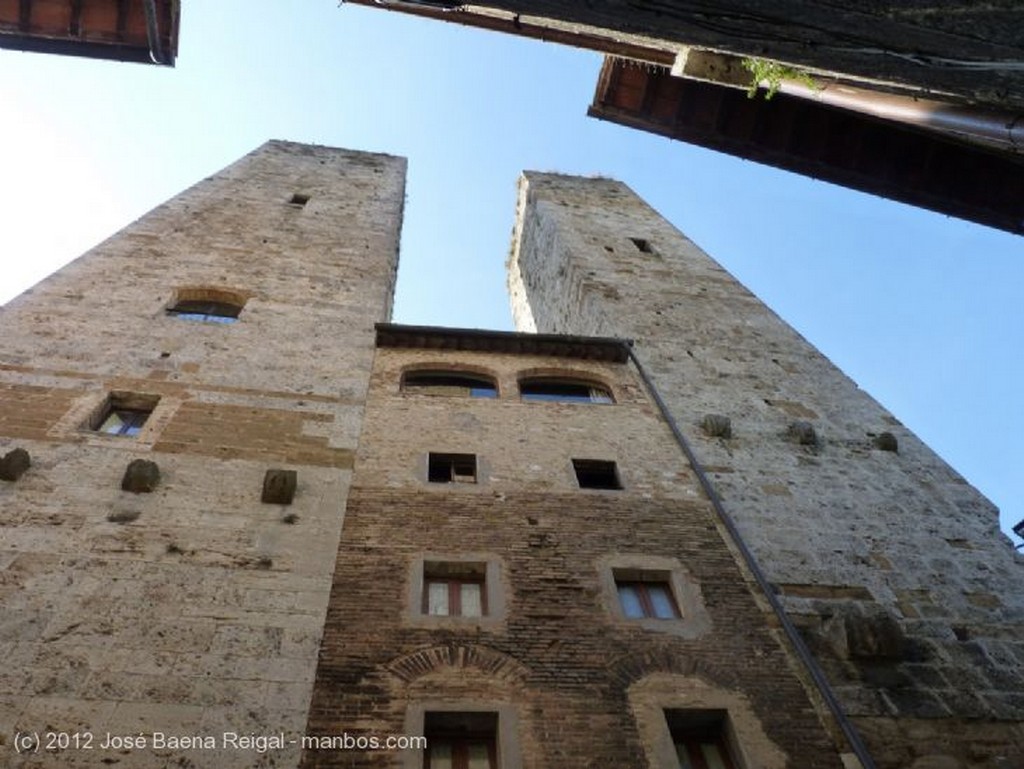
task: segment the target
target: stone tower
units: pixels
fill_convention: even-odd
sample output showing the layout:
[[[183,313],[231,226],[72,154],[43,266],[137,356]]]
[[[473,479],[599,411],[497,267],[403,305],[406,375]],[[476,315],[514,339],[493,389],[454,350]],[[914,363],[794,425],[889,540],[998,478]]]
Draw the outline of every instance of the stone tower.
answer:
[[[374,323],[389,319],[402,214],[405,162],[400,158],[272,141],[158,208],[2,308],[0,346],[0,491],[0,645],[5,661],[0,679],[0,762],[5,766],[137,766],[248,767],[267,765],[269,753],[231,744],[231,735],[301,734],[305,721],[374,348]],[[296,765],[299,747],[290,744],[272,752],[275,766]],[[105,734],[150,740],[102,749]],[[15,733],[38,737],[39,753],[28,743],[11,744]],[[172,738],[205,740],[184,750],[165,743]]]
[[[516,325],[522,331],[628,337],[677,424],[694,445],[697,458],[784,605],[882,767],[922,769],[1024,767],[1024,564],[998,530],[995,508],[916,437],[720,267],[620,182],[527,172],[521,181],[508,278]]]

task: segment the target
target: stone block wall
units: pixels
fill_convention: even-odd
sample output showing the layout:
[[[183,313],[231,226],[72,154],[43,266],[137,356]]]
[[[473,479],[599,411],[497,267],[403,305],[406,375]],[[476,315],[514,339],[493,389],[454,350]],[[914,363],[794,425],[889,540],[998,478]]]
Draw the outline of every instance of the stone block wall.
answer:
[[[858,721],[881,767],[1008,767],[1024,761],[1024,666],[1024,594],[1020,589],[1024,560],[999,533],[995,508],[921,441],[690,241],[618,181],[529,173],[522,178],[509,269],[509,286],[517,327],[523,331],[628,336],[724,500],[725,505],[825,669],[846,710]],[[699,427],[706,413],[730,417],[732,438],[709,438]],[[818,444],[800,444],[791,429],[795,422],[809,422],[818,437]]]
[[[389,318],[403,205],[405,162],[399,158],[272,141],[159,207],[0,310],[0,454],[19,446],[29,450],[33,464],[17,482],[0,481],[0,592],[0,765],[15,767],[244,767],[297,765],[373,353],[373,323]],[[189,291],[222,292],[245,300],[237,323],[189,321],[166,312],[171,304]],[[89,429],[112,392],[156,404],[137,437],[104,435]],[[265,472],[277,468],[297,471],[297,490],[292,505],[263,504],[260,496]],[[156,462],[160,480],[150,494],[121,490],[125,469],[135,458]],[[283,747],[262,751],[225,745],[224,734],[286,736]],[[42,750],[16,753],[16,733],[40,735]],[[154,743],[154,731],[171,738],[204,739],[190,746]],[[107,734],[149,742],[101,748]]]

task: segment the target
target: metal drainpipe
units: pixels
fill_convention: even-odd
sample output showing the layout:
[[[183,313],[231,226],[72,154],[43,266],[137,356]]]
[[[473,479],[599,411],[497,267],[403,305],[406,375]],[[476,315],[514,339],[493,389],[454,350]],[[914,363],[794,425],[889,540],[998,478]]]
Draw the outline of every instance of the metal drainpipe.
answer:
[[[840,727],[849,745],[864,769],[877,769],[875,764],[855,727],[849,720],[820,668],[777,598],[771,586],[723,505],[713,485],[706,475],[701,464],[633,349],[631,342],[623,340],[622,344],[688,460],[704,491],[709,498],[718,516],[775,613],[787,637]]]
[[[796,81],[784,79],[779,85],[779,92],[792,96],[819,102],[840,108],[956,136],[962,139],[1017,152],[1024,151],[1024,114],[991,110],[922,98],[911,97],[866,89],[841,83],[825,83],[812,87]]]
[[[164,64],[165,60],[162,48],[160,37],[155,0],[144,0],[143,4],[145,12],[147,35],[151,58],[154,63],[159,64]]]

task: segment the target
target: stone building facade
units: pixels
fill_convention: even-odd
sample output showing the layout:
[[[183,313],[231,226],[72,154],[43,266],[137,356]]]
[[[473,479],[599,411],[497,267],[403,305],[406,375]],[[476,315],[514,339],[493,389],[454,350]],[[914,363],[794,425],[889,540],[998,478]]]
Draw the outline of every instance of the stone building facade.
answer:
[[[1021,590],[1024,562],[998,530],[997,511],[980,493],[703,252],[618,181],[529,173],[522,177],[509,269],[509,286],[517,328],[523,331],[628,337],[680,428],[690,437],[699,460],[792,619],[796,622],[881,767],[1024,767],[1024,594]],[[708,413],[730,419],[729,437],[710,437],[699,426]]]
[[[1020,563],[999,537],[991,505],[712,261],[618,182],[535,174],[523,177],[509,275],[517,334],[389,325],[404,194],[403,159],[273,141],[155,210],[0,310],[0,652],[0,762],[11,767],[430,767],[522,769],[621,766],[676,769],[682,754],[710,769],[855,768],[842,720],[823,705],[835,691],[884,769],[1005,769],[1022,764]],[[823,690],[784,631],[795,622],[832,684]],[[425,736],[432,747],[365,749],[351,739]],[[773,584],[765,593],[757,564],[743,558],[745,540]]]
[[[32,465],[15,480],[0,480],[0,652],[0,764],[6,766],[241,767],[296,765],[298,746],[263,754],[220,744],[220,735],[303,732],[374,349],[373,323],[389,318],[404,196],[405,161],[401,158],[273,142],[165,203],[0,310],[0,454],[26,449]],[[134,736],[157,731],[169,736],[219,735],[217,748],[189,750],[157,747],[99,749],[105,734]],[[121,490],[128,465],[136,459],[155,461],[160,480],[149,493]],[[267,470],[296,471],[292,504],[261,502]],[[41,752],[14,752],[16,734],[39,735]]]
[[[433,750],[474,738],[494,752],[490,762],[461,764],[416,752],[307,750],[302,767],[453,767],[524,769],[547,767],[680,767],[672,743],[683,744],[689,729],[717,741],[731,757],[708,767],[843,767],[839,751],[817,713],[748,578],[735,558],[702,490],[618,341],[388,326],[381,327],[328,615],[309,724],[310,736],[338,734],[342,727],[356,736],[426,735]],[[432,584],[445,590],[454,583],[471,583],[482,603],[433,606]],[[657,617],[630,615],[632,589],[674,603]],[[437,458],[465,457],[457,476],[436,473]],[[602,464],[611,472],[604,482],[586,474]]]

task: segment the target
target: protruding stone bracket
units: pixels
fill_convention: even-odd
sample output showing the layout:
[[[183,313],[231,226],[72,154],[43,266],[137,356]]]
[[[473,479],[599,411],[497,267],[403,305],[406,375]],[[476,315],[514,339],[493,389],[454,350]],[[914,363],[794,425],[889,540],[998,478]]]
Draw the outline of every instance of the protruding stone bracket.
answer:
[[[898,453],[898,442],[896,437],[890,432],[883,432],[876,436],[873,441],[873,445],[879,450]]]
[[[122,490],[138,493],[150,493],[156,488],[160,479],[160,473],[158,465],[153,461],[141,459],[134,459],[127,467],[121,483]]]
[[[0,460],[0,479],[13,482],[18,480],[31,465],[30,455],[26,449],[18,447],[6,453]]]
[[[790,424],[787,433],[788,438],[800,445],[816,447],[821,443],[813,425],[809,422],[805,421],[795,421]]]
[[[706,414],[701,421],[701,428],[708,437],[731,438],[733,433],[732,432],[731,421],[729,417],[717,414]]]
[[[297,485],[297,472],[293,470],[287,470],[275,468],[266,471],[263,482],[261,502],[271,504],[290,505],[294,498]]]

